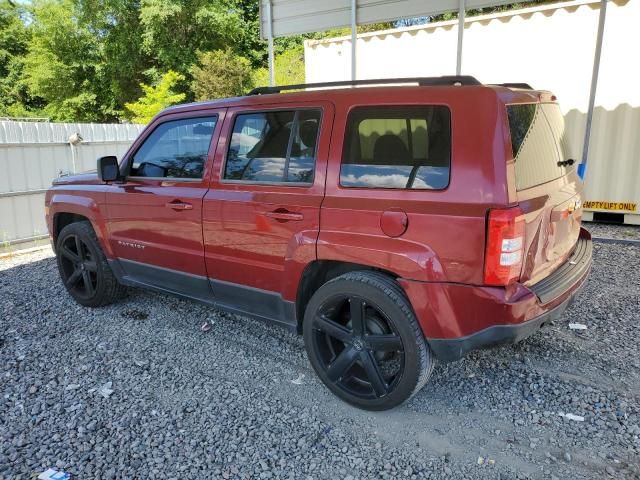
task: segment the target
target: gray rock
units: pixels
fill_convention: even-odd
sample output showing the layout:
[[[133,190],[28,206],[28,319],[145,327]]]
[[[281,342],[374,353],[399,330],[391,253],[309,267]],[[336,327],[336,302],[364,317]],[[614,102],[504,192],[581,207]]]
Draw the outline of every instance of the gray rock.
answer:
[[[634,388],[639,370],[637,316],[640,287],[632,281],[640,270],[640,255],[636,247],[595,244],[593,273],[583,292],[564,316],[520,344],[472,353],[460,362],[437,365],[430,383],[409,402],[391,412],[360,412],[340,402],[323,387],[308,364],[302,339],[274,326],[163,295],[135,290],[123,302],[95,310],[74,305],[57,277],[57,268],[52,254],[36,253],[0,261],[0,334],[5,341],[0,350],[0,478],[30,478],[31,474],[62,461],[75,478],[224,478],[351,478],[447,478],[480,480],[537,478],[547,470],[546,478],[636,478],[640,473],[632,460],[640,456],[637,440],[640,406]],[[590,455],[606,463],[620,462],[603,472],[572,458],[570,451],[582,459]],[[589,336],[566,335],[568,322],[589,324]],[[105,400],[96,391],[110,378],[118,389]],[[442,450],[461,441],[473,452],[474,460],[457,448],[446,454]],[[121,312],[134,310],[149,313],[146,321],[133,321]],[[585,415],[585,422],[565,421],[558,412]],[[206,336],[198,329],[206,317],[216,326]],[[61,345],[53,362],[50,352],[40,347],[53,343]],[[528,477],[519,468],[523,464],[540,473]],[[304,386],[289,383],[304,373]],[[476,465],[477,456],[498,461]],[[83,385],[81,389],[65,390],[65,385]]]

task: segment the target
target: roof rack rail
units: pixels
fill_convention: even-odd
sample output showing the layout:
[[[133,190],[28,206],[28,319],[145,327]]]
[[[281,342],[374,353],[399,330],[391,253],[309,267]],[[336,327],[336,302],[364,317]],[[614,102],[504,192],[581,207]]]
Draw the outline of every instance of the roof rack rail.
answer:
[[[499,83],[501,84],[496,84],[496,86],[500,86],[508,88],[516,88],[523,89],[534,90],[533,87],[526,83]]]
[[[257,87],[250,91],[247,95],[256,95],[280,93],[284,91],[293,90],[300,90],[312,88],[347,87],[352,87],[366,85],[416,84],[420,86],[434,86],[453,85],[457,86],[466,85],[482,85],[474,76],[443,76],[439,77],[393,78],[379,79],[355,80],[301,84],[266,87]]]

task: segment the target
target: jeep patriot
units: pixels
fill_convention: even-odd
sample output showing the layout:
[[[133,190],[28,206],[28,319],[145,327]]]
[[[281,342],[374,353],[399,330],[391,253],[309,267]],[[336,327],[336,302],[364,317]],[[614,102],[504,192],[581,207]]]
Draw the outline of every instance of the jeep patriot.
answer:
[[[98,307],[117,301],[127,286],[143,287],[199,301],[225,311],[275,322],[302,334],[310,363],[323,383],[342,400],[368,410],[387,410],[412,397],[428,380],[436,361],[455,361],[471,350],[522,340],[562,314],[586,280],[591,266],[592,245],[589,233],[581,227],[582,186],[565,138],[563,117],[554,95],[521,84],[483,85],[471,76],[381,80],[257,88],[247,96],[171,107],[155,116],[119,162],[115,157],[100,157],[97,172],[58,178],[46,194],[47,221],[61,277],[70,295],[83,306]]]

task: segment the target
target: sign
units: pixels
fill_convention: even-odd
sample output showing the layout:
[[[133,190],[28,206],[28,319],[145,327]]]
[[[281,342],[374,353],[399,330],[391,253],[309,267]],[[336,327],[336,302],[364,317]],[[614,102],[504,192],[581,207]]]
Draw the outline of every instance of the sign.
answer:
[[[597,201],[583,201],[583,209],[605,210],[616,211],[625,211],[636,212],[637,208],[637,204],[632,202],[619,202]]]

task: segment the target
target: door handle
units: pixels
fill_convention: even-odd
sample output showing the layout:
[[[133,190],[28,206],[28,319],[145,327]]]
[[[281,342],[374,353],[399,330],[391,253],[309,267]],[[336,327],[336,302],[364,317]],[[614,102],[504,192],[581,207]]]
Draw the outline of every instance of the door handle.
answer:
[[[305,217],[300,213],[291,212],[286,210],[274,210],[276,211],[264,212],[264,216],[275,219],[281,221],[301,221]]]
[[[170,202],[165,204],[165,207],[170,208],[177,211],[190,210],[194,209],[192,204],[178,201],[173,201],[175,202]]]

